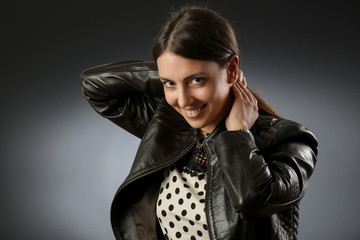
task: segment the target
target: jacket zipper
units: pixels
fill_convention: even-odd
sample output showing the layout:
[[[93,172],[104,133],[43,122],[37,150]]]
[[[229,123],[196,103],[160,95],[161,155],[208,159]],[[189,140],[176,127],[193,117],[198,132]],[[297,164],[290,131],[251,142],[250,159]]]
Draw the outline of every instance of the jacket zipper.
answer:
[[[210,201],[209,192],[209,188],[211,181],[211,167],[210,158],[209,159],[208,157],[208,161],[207,178],[206,190],[205,203],[206,215],[208,228],[210,240],[212,240],[216,237],[213,238],[213,235],[215,235],[213,232],[213,225],[211,221],[209,212],[210,210]],[[206,154],[209,157],[210,157],[210,155],[208,149],[207,151],[208,147],[206,147],[207,144],[203,144],[205,145],[204,150],[205,148]]]

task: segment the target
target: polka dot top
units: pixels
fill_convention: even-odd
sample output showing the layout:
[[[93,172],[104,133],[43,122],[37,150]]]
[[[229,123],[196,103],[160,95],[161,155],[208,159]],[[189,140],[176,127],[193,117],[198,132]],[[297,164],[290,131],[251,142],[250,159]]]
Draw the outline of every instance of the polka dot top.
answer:
[[[163,233],[166,239],[207,240],[209,237],[207,222],[205,211],[205,201],[206,181],[207,177],[205,173],[195,174],[191,174],[191,172],[186,172],[182,169],[173,165],[164,170],[164,179],[161,184],[159,195],[156,207],[156,213]]]

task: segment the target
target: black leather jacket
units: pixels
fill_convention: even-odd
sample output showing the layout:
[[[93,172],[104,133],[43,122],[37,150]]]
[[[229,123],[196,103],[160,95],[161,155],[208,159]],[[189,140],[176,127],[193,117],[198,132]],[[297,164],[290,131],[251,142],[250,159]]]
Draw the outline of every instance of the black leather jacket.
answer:
[[[269,240],[278,239],[285,240],[297,238],[297,232],[299,212],[299,201],[304,195],[316,162],[317,148],[317,141],[313,134],[300,124],[287,120],[278,120],[270,116],[260,115],[251,130],[226,131],[224,122],[220,123],[204,142],[208,158],[208,178],[206,196],[206,211],[210,237],[212,240],[219,239]],[[195,143],[196,132],[165,100],[155,64],[151,62],[134,61],[103,65],[85,70],[81,75],[81,83],[83,94],[98,113],[140,138],[141,142],[129,175],[117,191],[111,208],[111,222],[116,239],[164,239],[156,217],[155,208],[163,169],[178,161],[192,149]]]

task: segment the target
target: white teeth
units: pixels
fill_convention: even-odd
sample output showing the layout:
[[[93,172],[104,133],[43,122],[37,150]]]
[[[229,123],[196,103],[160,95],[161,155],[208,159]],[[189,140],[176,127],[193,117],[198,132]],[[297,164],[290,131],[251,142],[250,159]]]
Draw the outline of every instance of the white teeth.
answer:
[[[186,114],[192,116],[190,115],[195,115],[201,111],[200,107],[199,109],[193,110],[185,110]]]

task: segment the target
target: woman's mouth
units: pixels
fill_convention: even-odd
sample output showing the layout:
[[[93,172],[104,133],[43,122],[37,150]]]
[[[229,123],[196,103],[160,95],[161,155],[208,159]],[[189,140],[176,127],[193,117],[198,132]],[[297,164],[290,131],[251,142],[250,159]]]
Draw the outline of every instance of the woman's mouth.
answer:
[[[198,108],[186,109],[184,109],[184,111],[185,115],[189,118],[197,118],[199,116],[206,105],[206,104]]]

